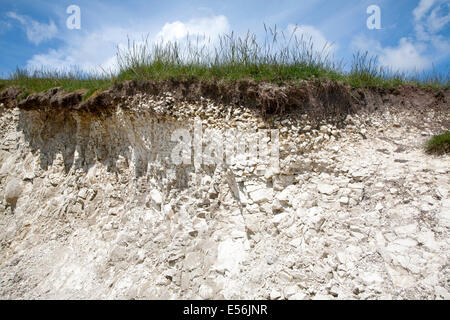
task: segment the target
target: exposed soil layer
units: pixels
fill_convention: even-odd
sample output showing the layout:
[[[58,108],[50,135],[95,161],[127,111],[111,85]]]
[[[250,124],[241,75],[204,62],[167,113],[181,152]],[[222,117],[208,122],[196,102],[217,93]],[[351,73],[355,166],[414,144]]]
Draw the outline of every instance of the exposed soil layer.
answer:
[[[416,86],[406,85],[390,88],[354,88],[334,82],[312,82],[304,81],[300,83],[280,85],[269,83],[247,80],[232,82],[192,80],[179,80],[157,81],[145,80],[147,81],[128,81],[118,84],[107,90],[96,93],[83,101],[83,97],[88,90],[80,90],[72,92],[66,92],[60,88],[54,88],[44,92],[31,94],[24,98],[20,98],[24,91],[17,88],[8,88],[0,92],[0,102],[7,107],[18,107],[25,110],[41,109],[46,107],[72,109],[97,113],[108,113],[127,101],[131,97],[139,93],[159,96],[167,92],[171,92],[175,102],[197,102],[205,98],[216,102],[240,106],[254,110],[263,117],[270,115],[291,112],[307,113],[315,118],[330,118],[336,120],[343,119],[347,115],[362,109],[375,110],[383,106],[394,106],[412,108],[419,110],[434,108],[447,111],[449,107],[450,89],[421,88]]]

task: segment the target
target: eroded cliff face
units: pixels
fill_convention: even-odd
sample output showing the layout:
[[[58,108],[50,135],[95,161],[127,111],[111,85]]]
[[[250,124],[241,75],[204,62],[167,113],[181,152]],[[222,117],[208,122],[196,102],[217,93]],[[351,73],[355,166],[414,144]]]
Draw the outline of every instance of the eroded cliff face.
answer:
[[[309,299],[450,298],[449,248],[450,242],[449,156],[437,157],[424,154],[422,145],[432,135],[448,128],[449,109],[446,101],[440,108],[417,108],[413,106],[383,105],[343,116],[344,121],[318,121],[305,114],[294,111],[266,119],[250,109],[217,103],[204,99],[195,103],[176,103],[170,94],[159,97],[137,93],[125,103],[111,107],[107,113],[44,106],[40,108],[0,107],[0,298],[122,298],[129,299],[166,298]],[[220,163],[205,161],[213,135],[216,143],[225,153],[230,141],[245,141],[251,149],[254,144],[267,144],[279,161],[273,164],[274,157],[254,156],[244,152]],[[195,123],[202,125],[202,165],[195,164]],[[177,163],[173,152],[186,142],[192,153],[178,155],[192,161]],[[188,133],[192,141],[181,139],[177,133]]]

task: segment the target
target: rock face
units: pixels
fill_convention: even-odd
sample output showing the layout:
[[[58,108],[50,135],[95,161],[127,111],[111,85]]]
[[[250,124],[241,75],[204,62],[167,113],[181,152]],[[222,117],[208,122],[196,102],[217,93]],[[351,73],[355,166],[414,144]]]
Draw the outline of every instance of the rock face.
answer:
[[[87,298],[186,299],[450,299],[450,241],[449,156],[435,157],[424,154],[422,145],[429,135],[448,128],[448,110],[384,107],[375,112],[354,114],[341,123],[317,123],[299,112],[277,116],[266,122],[248,109],[216,104],[206,99],[196,104],[175,104],[168,93],[163,99],[137,95],[127,103],[106,114],[78,110],[0,109],[0,298],[79,299]],[[228,135],[247,142],[247,153],[230,155]],[[261,150],[264,142],[269,146],[270,155],[247,156],[254,149]],[[223,162],[209,161],[219,157],[223,151]],[[200,143],[195,139],[200,133],[204,139]],[[201,131],[195,129],[195,121],[201,125]],[[270,130],[278,131],[279,136],[271,135]],[[279,150],[270,149],[278,144]]]
[[[4,194],[4,198],[7,204],[14,206],[16,205],[16,203],[20,196],[22,192],[22,186],[21,181],[15,178],[13,178],[6,186]]]

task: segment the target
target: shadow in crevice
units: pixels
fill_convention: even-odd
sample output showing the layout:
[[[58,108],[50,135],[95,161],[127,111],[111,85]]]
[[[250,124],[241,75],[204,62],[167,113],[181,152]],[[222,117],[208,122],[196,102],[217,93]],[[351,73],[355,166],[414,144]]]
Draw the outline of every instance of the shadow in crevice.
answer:
[[[62,154],[65,173],[68,173],[74,162],[75,145],[74,143],[77,125],[75,119],[67,113],[61,112],[48,112],[26,111],[21,111],[19,117],[17,129],[23,132],[25,139],[32,151],[38,151],[40,158],[40,167],[44,170],[48,170],[52,166],[57,154]]]
[[[153,163],[161,162],[162,167],[172,165],[167,162],[170,157],[170,151],[175,143],[171,142],[170,135],[177,125],[176,123],[152,119],[151,117],[131,115],[110,115],[95,114],[79,111],[57,110],[20,110],[19,119],[16,129],[22,132],[26,142],[34,154],[38,154],[40,159],[40,166],[42,170],[50,170],[58,156],[62,155],[63,169],[66,174],[73,169],[80,169],[86,172],[97,163],[101,163],[109,172],[119,174],[125,169],[130,169],[136,180],[149,174],[162,181],[166,176],[164,171],[150,172]]]

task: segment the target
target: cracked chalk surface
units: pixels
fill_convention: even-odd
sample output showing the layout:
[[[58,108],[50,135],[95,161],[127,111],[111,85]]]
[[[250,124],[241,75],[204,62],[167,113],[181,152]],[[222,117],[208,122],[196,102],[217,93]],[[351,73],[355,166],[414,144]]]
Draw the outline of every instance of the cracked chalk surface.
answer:
[[[429,137],[443,129],[434,123],[440,114],[386,111],[348,116],[342,127],[324,123],[316,128],[301,117],[286,117],[273,123],[280,128],[280,172],[264,171],[256,161],[241,158],[229,166],[205,166],[197,170],[192,166],[175,166],[166,159],[172,146],[170,136],[173,130],[187,126],[185,121],[151,112],[118,109],[114,114],[103,118],[73,111],[49,115],[37,110],[28,111],[13,109],[1,111],[0,160],[0,298],[75,299],[109,298],[142,299],[450,299],[450,198],[450,157],[425,155],[422,146]],[[262,121],[243,111],[234,111],[233,118],[216,118],[225,105],[202,108],[185,105],[199,113],[205,127],[217,129],[263,127]],[[144,107],[158,104],[148,100]]]

